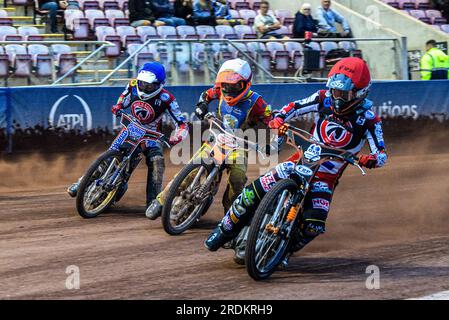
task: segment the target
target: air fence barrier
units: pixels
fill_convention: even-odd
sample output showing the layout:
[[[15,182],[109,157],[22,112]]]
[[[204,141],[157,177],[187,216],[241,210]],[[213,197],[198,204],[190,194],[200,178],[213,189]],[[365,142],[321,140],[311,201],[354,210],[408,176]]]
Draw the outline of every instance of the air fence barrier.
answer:
[[[113,131],[118,128],[119,124],[117,120],[110,112],[111,106],[115,104],[124,87],[28,87],[0,88],[0,128],[6,137],[6,150],[11,151],[13,146],[11,137],[18,126],[23,129],[38,126],[45,128],[54,127],[84,131],[100,129]],[[427,116],[447,119],[449,112],[449,81],[444,80],[436,81],[381,81],[373,83],[369,97],[373,102],[373,109],[381,118],[401,117],[416,119],[421,116]],[[259,93],[274,109],[278,109],[289,102],[304,98],[325,87],[324,83],[306,83],[304,84],[262,84],[253,86],[253,90]],[[208,86],[175,86],[166,88],[174,94],[186,118],[190,121],[195,121],[194,108],[201,94]],[[217,103],[211,104],[211,110],[215,110]]]

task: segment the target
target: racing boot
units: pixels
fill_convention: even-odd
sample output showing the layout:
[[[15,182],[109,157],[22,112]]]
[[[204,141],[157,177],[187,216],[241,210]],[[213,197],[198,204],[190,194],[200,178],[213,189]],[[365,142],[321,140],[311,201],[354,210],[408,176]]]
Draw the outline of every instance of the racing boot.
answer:
[[[82,178],[83,177],[80,177],[77,182],[74,183],[69,186],[66,191],[69,195],[70,196],[74,198],[75,197],[76,197],[80,182],[81,182]]]
[[[145,213],[146,217],[150,219],[150,220],[154,220],[161,216],[162,210],[163,208],[162,203],[161,205],[159,201],[157,198],[153,200],[147,208]]]
[[[245,263],[245,252],[247,239],[249,228],[246,226],[241,232],[236,240],[235,250],[234,259],[233,257],[234,262],[240,265],[244,265]]]
[[[229,233],[224,231],[221,227],[221,222],[211,233],[208,237],[204,243],[205,247],[210,251],[216,251],[225,244],[233,239],[235,235],[234,233]]]
[[[303,236],[301,231],[299,229],[296,234],[292,240],[293,240],[293,244],[291,246],[289,251],[284,258],[280,263],[278,267],[282,270],[283,269],[287,268],[288,264],[289,264],[289,260],[293,253],[297,252],[304,248],[308,243],[312,241],[315,237],[307,237]]]

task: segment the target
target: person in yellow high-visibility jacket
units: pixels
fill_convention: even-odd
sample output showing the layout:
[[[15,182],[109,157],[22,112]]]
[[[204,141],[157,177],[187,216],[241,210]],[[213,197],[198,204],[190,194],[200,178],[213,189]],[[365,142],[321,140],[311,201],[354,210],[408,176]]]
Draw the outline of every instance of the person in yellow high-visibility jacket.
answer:
[[[421,77],[422,80],[434,80],[449,79],[449,56],[447,55],[441,50],[436,47],[436,40],[429,40],[426,44],[426,52],[421,59],[420,63]]]

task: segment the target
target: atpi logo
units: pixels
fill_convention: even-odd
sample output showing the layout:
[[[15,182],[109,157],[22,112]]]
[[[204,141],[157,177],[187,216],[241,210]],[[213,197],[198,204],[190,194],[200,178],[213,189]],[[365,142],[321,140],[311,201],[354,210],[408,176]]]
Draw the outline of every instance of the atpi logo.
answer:
[[[91,111],[87,103],[80,97],[76,95],[73,95],[79,102],[83,108],[84,113],[79,113],[75,112],[71,113],[58,113],[62,103],[70,95],[65,95],[58,99],[53,105],[50,111],[49,118],[49,122],[50,126],[55,127],[59,127],[64,128],[68,130],[74,129],[78,127],[87,130],[92,130],[92,116]],[[64,104],[64,109],[74,110],[75,109],[79,109],[79,107],[74,108],[72,104]]]

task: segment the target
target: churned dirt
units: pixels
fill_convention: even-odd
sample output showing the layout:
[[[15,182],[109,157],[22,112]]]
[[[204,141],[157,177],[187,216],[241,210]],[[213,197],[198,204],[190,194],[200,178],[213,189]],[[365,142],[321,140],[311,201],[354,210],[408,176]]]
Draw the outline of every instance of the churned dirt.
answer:
[[[77,215],[74,199],[68,197],[65,191],[68,184],[77,179],[102,150],[82,150],[60,154],[26,153],[0,160],[0,299],[255,299],[399,299],[417,297],[449,289],[449,174],[449,148],[447,143],[448,129],[443,129],[431,134],[415,133],[406,139],[392,133],[386,137],[390,158],[387,166],[378,170],[369,170],[364,178],[355,167],[348,168],[336,191],[327,225],[327,232],[293,257],[287,270],[277,272],[267,281],[255,282],[248,275],[245,268],[233,263],[233,250],[220,250],[213,254],[202,247],[206,236],[223,214],[220,192],[214,204],[198,225],[181,236],[168,236],[163,230],[160,220],[149,221],[144,215],[146,169],[143,163],[132,178],[128,192],[120,203],[109,212],[94,219],[86,220]],[[380,290],[367,290],[367,266],[376,265],[380,270]],[[80,289],[70,290],[66,289],[67,269],[71,265],[80,269]],[[170,166],[167,160],[165,183],[181,168]],[[251,180],[258,175],[257,167],[251,167],[249,174]]]

